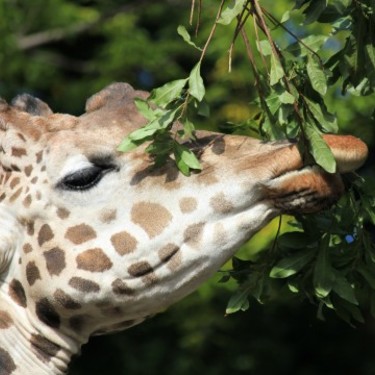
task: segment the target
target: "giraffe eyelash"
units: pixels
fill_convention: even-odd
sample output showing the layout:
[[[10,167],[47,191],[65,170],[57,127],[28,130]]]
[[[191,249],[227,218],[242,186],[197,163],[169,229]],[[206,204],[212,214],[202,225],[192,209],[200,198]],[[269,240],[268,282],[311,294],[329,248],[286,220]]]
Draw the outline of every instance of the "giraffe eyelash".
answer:
[[[57,187],[64,190],[75,191],[85,191],[90,189],[97,185],[102,179],[106,174],[117,169],[112,165],[103,166],[95,165],[91,165],[93,166],[82,169],[76,171],[64,177],[57,185]]]

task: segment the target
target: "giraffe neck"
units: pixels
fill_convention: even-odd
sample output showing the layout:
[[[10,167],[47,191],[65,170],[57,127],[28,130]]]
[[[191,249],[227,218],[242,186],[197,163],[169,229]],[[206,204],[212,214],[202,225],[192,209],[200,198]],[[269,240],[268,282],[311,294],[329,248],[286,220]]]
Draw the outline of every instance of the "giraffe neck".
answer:
[[[6,375],[26,375],[30,374],[47,375],[59,375],[65,374],[72,355],[79,350],[79,347],[71,342],[60,334],[56,334],[47,327],[45,329],[39,325],[37,330],[32,317],[28,316],[27,309],[20,305],[26,303],[16,285],[9,285],[8,288],[1,287],[0,293],[0,373]],[[18,299],[19,305],[10,300],[9,295],[13,295],[13,298]]]

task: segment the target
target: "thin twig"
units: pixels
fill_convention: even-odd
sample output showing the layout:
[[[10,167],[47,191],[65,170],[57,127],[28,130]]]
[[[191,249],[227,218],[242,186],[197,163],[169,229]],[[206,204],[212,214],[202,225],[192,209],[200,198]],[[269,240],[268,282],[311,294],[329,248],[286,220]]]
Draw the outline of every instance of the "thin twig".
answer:
[[[262,6],[262,9],[264,13],[270,20],[276,26],[280,27],[295,39],[298,43],[302,45],[311,53],[318,58],[321,66],[323,66],[323,64],[321,59],[318,53],[317,53],[313,50],[306,44],[295,34],[286,27],[280,22],[270,13],[264,8]]]
[[[198,13],[196,26],[195,31],[195,36],[197,36],[198,35],[198,31],[200,26],[201,18],[202,4],[202,0],[199,0],[198,7]]]
[[[240,32],[244,26],[250,14],[249,10],[247,8],[249,1],[244,5],[244,7],[242,11],[237,17],[237,22],[235,30],[228,52],[228,72],[231,72],[232,60],[232,56],[234,48],[235,42]],[[246,12],[246,16],[244,18],[244,16]]]
[[[221,0],[221,2],[219,8],[214,24],[211,29],[210,33],[202,50],[202,52],[198,63],[200,63],[203,59],[206,53],[208,47],[210,43],[212,38],[215,33],[217,26],[217,22],[219,19],[221,15],[225,0]]]
[[[192,25],[194,16],[195,4],[195,0],[192,0],[190,13],[189,24]]]

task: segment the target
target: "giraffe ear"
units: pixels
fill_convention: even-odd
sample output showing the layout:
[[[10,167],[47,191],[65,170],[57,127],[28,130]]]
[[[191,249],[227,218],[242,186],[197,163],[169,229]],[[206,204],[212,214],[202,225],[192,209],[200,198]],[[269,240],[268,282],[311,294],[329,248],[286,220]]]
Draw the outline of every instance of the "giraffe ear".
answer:
[[[86,112],[91,112],[99,109],[106,106],[124,104],[128,103],[133,101],[135,97],[147,98],[148,94],[147,92],[134,90],[132,86],[127,83],[113,83],[89,98],[86,103]]]
[[[11,104],[14,108],[24,112],[26,112],[32,115],[39,116],[47,116],[53,113],[49,106],[41,100],[28,94],[23,94],[17,96],[13,99]]]

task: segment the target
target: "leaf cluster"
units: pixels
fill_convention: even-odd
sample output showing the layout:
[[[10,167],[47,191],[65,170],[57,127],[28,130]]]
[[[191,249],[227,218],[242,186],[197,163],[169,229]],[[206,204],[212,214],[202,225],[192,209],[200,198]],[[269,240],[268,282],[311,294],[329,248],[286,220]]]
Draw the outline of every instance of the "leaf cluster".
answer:
[[[202,114],[204,114],[204,104],[202,101],[205,91],[203,80],[200,73],[200,62],[198,62],[192,70],[188,78],[173,81],[153,90],[147,100],[136,99],[136,105],[139,111],[148,121],[145,126],[132,132],[124,139],[118,148],[119,151],[126,152],[130,151],[142,144],[149,142],[145,150],[148,153],[153,157],[156,164],[162,164],[172,154],[179,170],[185,175],[189,175],[191,170],[200,170],[201,166],[197,157],[191,149],[181,143],[194,137],[194,124],[188,119],[188,114],[191,108],[200,109]],[[181,128],[173,132],[172,128],[181,124]]]
[[[249,305],[249,295],[262,304],[280,295],[280,290],[287,290],[292,294],[301,298],[307,298],[318,306],[318,317],[323,319],[323,307],[333,310],[342,318],[351,324],[355,321],[364,322],[362,310],[369,310],[375,318],[375,246],[372,234],[366,229],[367,223],[375,224],[375,200],[361,178],[357,177],[349,192],[337,205],[334,209],[311,216],[300,216],[290,223],[293,230],[282,234],[268,251],[261,253],[257,261],[244,261],[233,258],[233,270],[228,273],[224,281],[229,277],[236,279],[241,285],[237,293],[228,302],[227,314],[247,309]]]
[[[228,60],[230,70],[238,37],[241,36],[253,75],[257,98],[250,105],[259,109],[242,126],[257,130],[262,138],[268,140],[297,138],[301,154],[306,163],[315,163],[330,173],[336,173],[336,162],[321,133],[338,133],[337,117],[327,109],[325,97],[331,86],[341,84],[341,92],[364,96],[373,93],[375,68],[374,59],[374,6],[371,0],[358,1],[318,0],[295,0],[293,9],[289,10],[278,20],[256,0],[221,0],[216,18],[203,48],[199,47],[184,26],[179,26],[177,32],[190,47],[200,51],[200,58],[187,78],[173,81],[152,91],[148,101],[137,100],[138,109],[148,121],[146,126],[130,134],[118,148],[122,151],[128,151],[148,141],[146,151],[152,155],[157,163],[164,163],[172,154],[179,169],[186,175],[202,167],[191,149],[182,144],[186,139],[194,138],[194,126],[191,120],[195,112],[208,114],[201,68],[206,52],[218,26],[228,28],[233,34]],[[331,309],[348,322],[363,321],[362,310],[368,307],[375,317],[375,245],[366,224],[375,224],[375,201],[368,189],[368,183],[354,176],[348,183],[349,193],[331,210],[311,216],[296,217],[292,224],[294,231],[277,236],[271,248],[261,254],[256,261],[243,261],[233,257],[233,270],[226,274],[223,281],[233,278],[240,282],[240,288],[230,300],[227,309],[228,314],[249,308],[249,295],[263,304],[281,288],[319,305],[319,316],[323,317],[323,307]],[[303,28],[319,23],[328,26],[329,33],[312,32],[307,36],[293,32],[297,17],[302,17]],[[284,43],[275,35],[276,31],[288,42]],[[337,49],[329,48],[334,43]],[[192,12],[196,4],[192,1]]]

